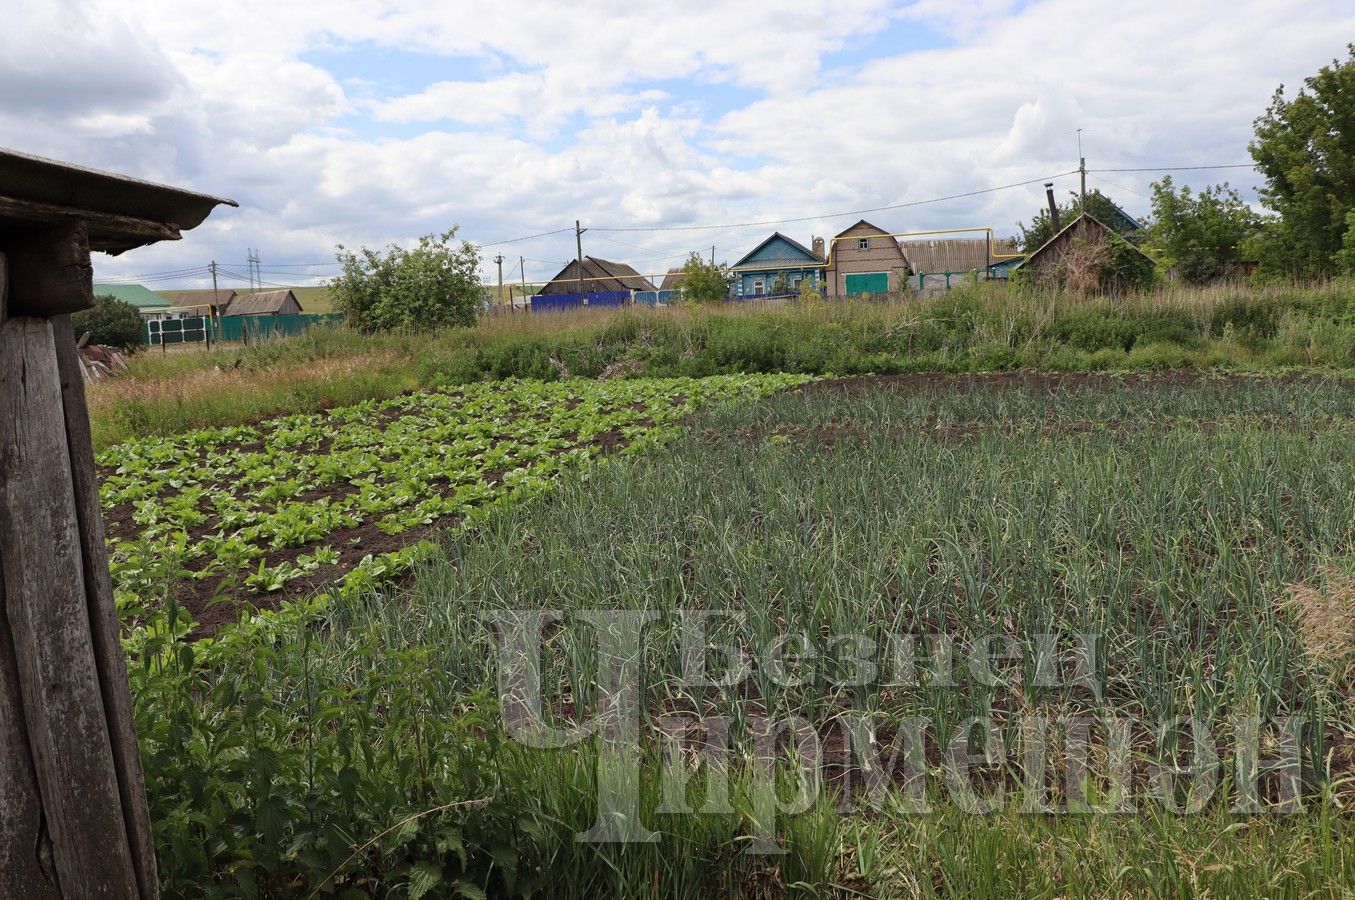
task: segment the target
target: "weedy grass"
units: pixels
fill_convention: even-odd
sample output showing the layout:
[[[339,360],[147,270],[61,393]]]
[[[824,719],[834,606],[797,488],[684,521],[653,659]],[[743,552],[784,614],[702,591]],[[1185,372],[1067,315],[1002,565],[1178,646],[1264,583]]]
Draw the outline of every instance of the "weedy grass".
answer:
[[[405,390],[511,377],[551,380],[566,376],[596,377],[616,362],[638,376],[689,376],[761,372],[828,374],[1003,371],[1023,368],[1064,371],[1206,369],[1355,368],[1355,288],[1349,280],[1309,286],[1178,288],[1142,295],[1093,299],[1017,289],[998,284],[966,285],[938,297],[765,307],[755,302],[700,308],[602,310],[485,316],[475,327],[430,334],[361,335],[339,328],[314,329],[302,337],[265,341],[251,348],[165,354],[146,352],[133,359],[131,376],[92,384],[89,399],[96,447],[135,437],[256,421],[261,418],[395,396]]]
[[[133,679],[156,836],[171,894],[299,893],[498,896],[874,896],[1339,895],[1355,887],[1349,767],[1331,748],[1355,730],[1349,686],[1316,662],[1300,609],[1285,604],[1296,583],[1318,585],[1355,539],[1355,394],[1347,381],[1260,378],[976,383],[917,382],[904,392],[811,385],[700,415],[692,429],[653,452],[596,464],[567,476],[548,496],[502,508],[416,564],[411,583],[353,592],[296,621],[225,631],[206,662],[164,628],[139,648]],[[776,820],[785,856],[744,855],[761,821],[746,756],[735,755],[728,814],[658,814],[663,767],[651,749],[640,765],[643,824],[661,833],[653,845],[576,842],[596,818],[594,743],[537,751],[508,738],[498,721],[496,641],[485,617],[517,609],[560,610],[565,627],[549,635],[543,672],[548,704],[565,723],[598,700],[594,635],[574,615],[587,610],[655,612],[638,659],[647,714],[683,710],[730,717],[737,748],[757,710],[826,726],[855,713],[885,734],[909,716],[925,717],[935,746],[945,747],[972,716],[993,715],[1016,746],[1015,720],[1022,712],[1130,717],[1152,722],[1193,715],[1226,741],[1234,714],[1292,718],[1305,729],[1305,811],[1285,816],[1232,813],[1228,766],[1220,794],[1195,814],[1170,813],[1141,790],[1121,815],[1020,814],[1021,795],[1010,791],[986,816],[961,811],[933,781],[931,814],[907,813],[903,784],[875,808],[840,809],[830,783],[803,812]],[[954,685],[900,680],[884,666],[870,678],[832,636],[859,635],[883,645],[889,636],[941,632],[957,642],[1000,632],[1023,651],[992,683],[956,667]],[[761,655],[737,688],[700,693],[683,684],[682,611],[723,611],[708,623],[707,643],[761,649],[795,636],[794,679],[778,678]],[[1094,634],[1096,689],[1032,678],[1037,633]],[[1135,743],[1136,760],[1147,763],[1178,748]]]

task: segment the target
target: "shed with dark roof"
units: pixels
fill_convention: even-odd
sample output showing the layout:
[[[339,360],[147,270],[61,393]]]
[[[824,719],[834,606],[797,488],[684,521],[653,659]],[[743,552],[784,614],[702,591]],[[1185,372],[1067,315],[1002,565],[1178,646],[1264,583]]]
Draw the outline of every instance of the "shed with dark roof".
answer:
[[[294,293],[289,289],[277,290],[237,296],[230,303],[222,315],[229,316],[297,315],[304,312]]]
[[[582,281],[583,293],[610,293],[628,291],[653,291],[657,288],[646,278],[629,265],[585,255],[583,259]],[[571,262],[541,288],[536,296],[570,295],[579,293],[580,279],[578,260]]]

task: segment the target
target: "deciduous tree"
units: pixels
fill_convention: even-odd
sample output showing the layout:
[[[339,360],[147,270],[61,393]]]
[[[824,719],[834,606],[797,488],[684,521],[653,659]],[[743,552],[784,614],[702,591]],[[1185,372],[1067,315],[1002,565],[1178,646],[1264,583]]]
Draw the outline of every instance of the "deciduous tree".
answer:
[[[1153,184],[1153,223],[1149,233],[1155,249],[1160,251],[1166,264],[1177,268],[1182,279],[1191,283],[1204,283],[1226,274],[1230,264],[1242,259],[1248,241],[1254,239],[1261,227],[1261,219],[1236,191],[1227,184],[1206,187],[1195,194],[1185,184],[1178,189],[1168,176]]]
[[[478,307],[484,302],[485,294],[479,275],[481,260],[478,248],[468,242],[453,243],[457,231],[456,227],[446,233],[421,237],[416,247],[408,250],[393,244],[383,253],[366,247],[355,253],[339,246],[337,256],[343,272],[331,282],[337,307],[352,327],[368,332],[401,329],[425,330],[474,324]]]
[[[1268,239],[1261,261],[1264,273],[1314,278],[1334,273],[1342,262],[1340,255],[1351,227],[1349,216],[1355,208],[1355,44],[1351,44],[1346,60],[1334,60],[1306,80],[1294,99],[1286,99],[1283,84],[1276,91],[1266,112],[1255,121],[1255,137],[1248,149],[1267,183],[1260,193],[1263,204],[1280,215],[1280,221],[1266,231]]]

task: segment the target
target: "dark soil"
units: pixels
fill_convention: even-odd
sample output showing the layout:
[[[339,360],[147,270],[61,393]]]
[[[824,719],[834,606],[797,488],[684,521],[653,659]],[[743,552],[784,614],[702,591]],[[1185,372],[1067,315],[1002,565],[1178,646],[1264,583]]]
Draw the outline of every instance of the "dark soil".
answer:
[[[456,526],[461,517],[449,515],[393,535],[380,530],[375,517],[355,527],[331,532],[321,540],[266,553],[261,560],[266,567],[295,563],[299,556],[313,553],[322,546],[333,546],[340,554],[339,562],[324,565],[287,581],[279,590],[260,593],[245,585],[243,580],[257,568],[237,570],[221,577],[195,578],[190,575],[211,563],[207,557],[191,561],[187,566],[188,573],[173,588],[177,600],[196,622],[189,638],[196,639],[213,636],[221,627],[238,621],[243,610],[276,610],[284,601],[302,598],[320,591],[336,583],[364,557],[394,552],[428,539],[435,539]],[[631,443],[619,429],[612,428],[581,444],[576,434],[567,435],[567,446],[557,451],[557,456],[584,445],[604,456],[615,455]],[[122,540],[136,540],[142,529],[133,519],[134,505],[126,503],[105,510],[105,529],[108,536]],[[327,497],[338,500],[358,490],[352,483],[341,481],[308,489],[290,499],[310,503]],[[201,525],[189,530],[189,541],[197,541],[220,530],[214,514]],[[493,470],[484,473],[482,479],[492,486],[503,480],[503,470]]]

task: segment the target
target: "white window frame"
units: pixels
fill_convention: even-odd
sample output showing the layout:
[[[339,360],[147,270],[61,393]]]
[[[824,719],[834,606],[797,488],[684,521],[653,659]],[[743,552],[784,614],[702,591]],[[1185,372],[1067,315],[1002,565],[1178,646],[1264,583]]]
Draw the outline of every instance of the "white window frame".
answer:
[[[753,292],[754,296],[762,296],[765,292],[765,281],[760,278],[753,279]]]
[[[869,238],[865,237],[858,238],[857,250],[869,250]]]

